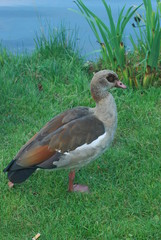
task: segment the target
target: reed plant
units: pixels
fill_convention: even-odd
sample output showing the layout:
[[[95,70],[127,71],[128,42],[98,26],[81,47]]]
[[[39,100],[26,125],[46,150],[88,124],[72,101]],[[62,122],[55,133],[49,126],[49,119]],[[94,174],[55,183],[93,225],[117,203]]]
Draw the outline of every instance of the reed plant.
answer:
[[[140,20],[137,23],[139,30],[139,35],[135,29],[135,33],[137,37],[137,45],[132,39],[132,37],[130,38],[133,45],[135,51],[138,51],[138,53],[142,58],[138,64],[138,67],[140,64],[141,68],[140,68],[143,73],[142,79],[142,83],[143,87],[146,87],[152,84],[156,78],[158,65],[159,63],[160,48],[161,42],[161,33],[160,18],[161,4],[158,0],[157,3],[157,7],[156,11],[153,10],[151,0],[143,0],[144,8],[145,8],[145,12],[144,17],[140,16]],[[141,26],[143,26],[144,24],[145,28]]]
[[[160,12],[160,18],[161,16],[161,1],[159,0],[157,0],[158,8]]]
[[[160,21],[161,7],[161,2],[157,0],[157,10],[155,11],[153,10],[151,0],[143,0],[143,4],[140,5],[134,8],[133,5],[125,11],[125,5],[120,11],[117,22],[113,18],[111,7],[107,5],[106,0],[101,0],[104,6],[108,17],[109,26],[105,23],[94,13],[84,4],[82,0],[76,0],[75,2],[81,12],[74,10],[75,12],[79,13],[85,17],[97,40],[101,46],[101,52],[103,67],[109,67],[114,70],[121,74],[125,82],[131,86],[135,86],[137,88],[142,86],[145,87],[149,86],[153,84],[156,78],[158,65],[159,64],[161,35]],[[124,35],[124,31],[127,24],[134,15],[136,14],[134,18],[138,27],[138,31],[134,28],[135,34],[136,34],[137,42],[133,40],[132,36],[129,37],[134,48],[134,51],[127,52],[123,39]],[[136,11],[143,5],[145,9],[145,14],[143,17]],[[133,27],[136,27],[134,24],[133,23]]]
[[[101,45],[101,51],[103,62],[105,63],[106,67],[110,65],[111,68],[116,71],[121,71],[123,74],[125,80],[128,81],[128,71],[126,61],[127,61],[126,56],[126,52],[125,45],[123,41],[124,31],[127,24],[137,10],[141,5],[135,8],[132,6],[125,11],[125,6],[122,8],[119,14],[118,19],[116,24],[115,21],[113,17],[111,7],[107,4],[105,0],[101,0],[105,8],[107,15],[109,23],[109,26],[104,23],[101,19],[88,8],[85,5],[82,0],[76,0],[75,2],[79,9],[81,13],[86,19],[90,26],[97,40]]]

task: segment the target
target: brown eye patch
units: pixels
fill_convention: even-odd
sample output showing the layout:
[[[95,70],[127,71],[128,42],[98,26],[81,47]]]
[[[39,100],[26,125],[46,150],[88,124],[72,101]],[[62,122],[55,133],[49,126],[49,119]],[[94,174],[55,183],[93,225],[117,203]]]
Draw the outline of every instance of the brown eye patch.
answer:
[[[105,78],[110,82],[111,82],[111,83],[115,81],[115,79],[114,75],[110,74]]]

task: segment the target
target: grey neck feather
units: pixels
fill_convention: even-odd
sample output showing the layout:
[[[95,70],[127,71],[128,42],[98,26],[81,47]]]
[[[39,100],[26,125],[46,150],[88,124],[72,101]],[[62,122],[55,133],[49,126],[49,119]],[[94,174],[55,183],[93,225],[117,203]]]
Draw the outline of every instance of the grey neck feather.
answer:
[[[112,95],[113,94],[107,93],[106,97],[101,99],[99,102],[96,102],[96,107],[94,109],[94,113],[100,120],[104,122],[105,126],[106,127],[108,128],[113,126],[117,124],[117,111],[115,101]]]
[[[107,97],[108,97],[109,94],[106,88],[101,88],[93,83],[91,83],[91,92],[92,96],[96,103],[97,103],[103,99]]]

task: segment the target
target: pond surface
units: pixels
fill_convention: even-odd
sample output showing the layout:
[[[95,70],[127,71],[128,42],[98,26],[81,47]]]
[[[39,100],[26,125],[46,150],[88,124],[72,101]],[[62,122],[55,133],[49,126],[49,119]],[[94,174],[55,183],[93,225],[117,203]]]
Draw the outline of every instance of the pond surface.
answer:
[[[88,54],[92,52],[100,47],[95,38],[86,21],[83,17],[76,13],[71,11],[70,8],[79,10],[78,9],[75,3],[71,0],[0,0],[0,39],[1,43],[13,52],[21,52],[25,50],[30,52],[34,49],[35,45],[34,39],[36,34],[42,31],[46,32],[48,22],[52,27],[57,28],[62,22],[70,32],[71,30],[76,28],[78,31],[78,37],[77,39],[78,45],[82,50],[82,55]],[[126,4],[126,9],[132,5],[137,6],[143,2],[140,0],[114,0],[112,1],[107,1],[110,5],[113,13],[114,19],[117,19],[119,10]],[[93,11],[106,23],[107,16],[103,5],[101,0],[85,0],[84,3]],[[125,41],[127,48],[131,47],[130,42],[128,38],[129,34],[134,35],[133,29],[131,24],[133,21],[132,19],[131,22],[127,25],[125,33]],[[89,58],[93,58],[91,54]]]

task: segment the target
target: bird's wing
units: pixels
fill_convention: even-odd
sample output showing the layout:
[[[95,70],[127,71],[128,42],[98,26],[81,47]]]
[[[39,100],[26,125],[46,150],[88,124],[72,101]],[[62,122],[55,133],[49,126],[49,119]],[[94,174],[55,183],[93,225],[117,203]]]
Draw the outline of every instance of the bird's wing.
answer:
[[[92,114],[89,112],[88,108],[76,108],[67,111],[57,116],[49,122],[41,129],[39,133],[34,136],[19,152],[15,158],[16,160],[16,165],[21,166],[21,168],[26,168],[41,165],[41,167],[47,168],[51,166],[51,161],[58,161],[61,154],[68,152],[75,149],[80,146],[86,143],[88,144],[96,139],[105,132],[104,126],[102,122]]]

